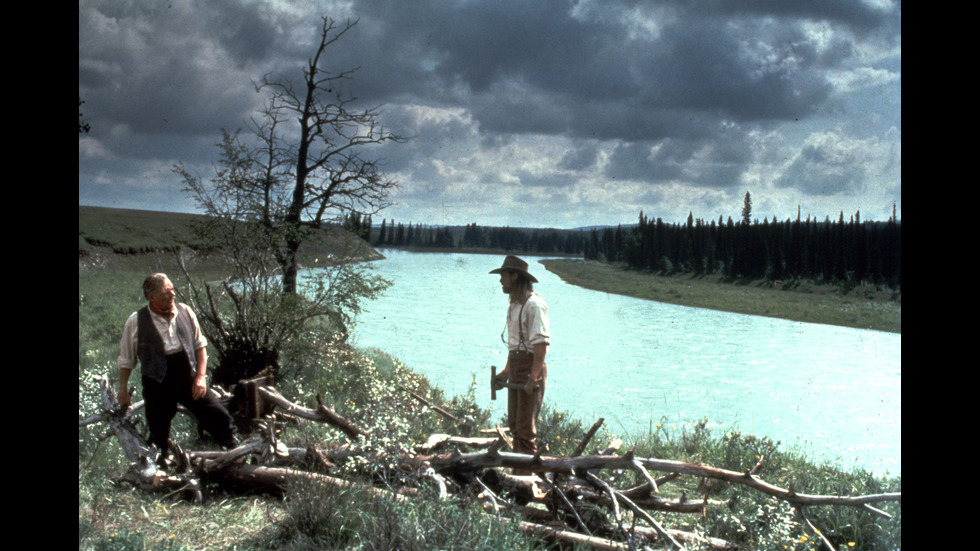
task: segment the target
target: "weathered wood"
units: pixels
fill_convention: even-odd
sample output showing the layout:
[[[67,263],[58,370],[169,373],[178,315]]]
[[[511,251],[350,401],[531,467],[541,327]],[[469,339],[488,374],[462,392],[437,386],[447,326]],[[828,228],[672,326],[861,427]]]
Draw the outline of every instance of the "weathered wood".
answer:
[[[619,501],[623,502],[633,513],[642,518],[653,527],[660,536],[670,543],[672,547],[676,547],[683,551],[684,549],[656,520],[645,511],[620,493],[615,491],[606,483],[591,473],[586,473],[587,478],[595,484],[605,490],[612,496],[614,502]]]
[[[707,506],[718,506],[729,505],[730,501],[722,501],[702,499],[693,500],[687,499],[686,494],[675,500],[669,500],[650,494],[649,484],[645,484],[639,487],[620,491],[618,492],[645,510],[674,513],[703,514]],[[588,501],[603,506],[613,506],[607,494],[596,491],[591,488],[576,485],[575,491]],[[668,476],[659,478],[661,485],[672,477]]]
[[[120,408],[115,390],[109,383],[108,378],[104,376],[94,378],[99,389],[102,420],[109,425],[109,430],[116,436],[127,459],[131,463],[144,466],[148,463],[152,463],[156,458],[157,452],[139,433],[130,421],[130,416],[133,412],[131,408]]]
[[[497,451],[493,453],[476,453],[422,457],[413,458],[414,461],[422,460],[427,461],[438,470],[474,470],[496,467],[506,467],[528,470],[534,472],[555,472],[567,474],[597,469],[633,469],[637,463],[646,469],[660,472],[677,473],[722,480],[752,488],[760,492],[783,500],[795,505],[839,505],[861,507],[866,504],[890,501],[901,502],[901,493],[891,493],[860,496],[832,496],[799,494],[794,491],[772,485],[749,473],[742,473],[699,464],[657,459],[610,455],[599,455],[572,457],[542,457],[510,452]]]
[[[569,529],[562,529],[543,524],[554,521],[550,514],[540,509],[513,505],[504,505],[500,503],[500,498],[493,495],[488,489],[486,498],[491,502],[483,504],[489,513],[511,509],[519,513],[525,524],[519,528],[530,535],[540,534],[548,538],[567,542],[584,544],[600,550],[637,549],[636,543],[631,547],[629,543],[623,543],[612,539],[616,534],[611,525],[605,530],[606,536],[583,535]],[[738,549],[737,545],[721,538],[707,537],[694,533],[673,529],[666,529],[667,533],[675,540],[718,551],[728,551]],[[627,531],[649,543],[661,541],[661,537],[652,527],[632,526]],[[514,522],[498,515],[498,519],[504,523]]]
[[[481,448],[488,448],[492,445],[500,440],[500,438],[486,437],[459,437],[446,434],[435,433],[430,435],[426,443],[418,445],[413,449],[418,453],[430,454],[447,445],[454,445]]]
[[[594,549],[602,551],[617,551],[630,549],[629,545],[608,539],[584,535],[573,531],[563,530],[544,525],[531,523],[526,521],[515,521],[505,518],[501,518],[501,522],[507,524],[516,522],[519,530],[528,535],[547,540],[554,540],[579,545],[587,545]]]
[[[319,422],[325,422],[338,428],[351,439],[356,440],[367,433],[349,420],[338,414],[331,408],[325,406],[321,396],[317,394],[318,409],[314,410],[297,405],[289,401],[273,388],[266,386],[260,386],[257,390],[268,400],[277,406],[298,417]]]
[[[241,381],[239,384],[243,385],[247,399],[245,413],[248,418],[253,419],[258,419],[272,412],[274,405],[265,399],[265,395],[259,391],[259,387],[272,387],[274,377],[268,368],[265,373],[251,379]]]
[[[570,456],[573,457],[581,455],[584,451],[586,446],[604,422],[604,418],[599,418],[593,425]]]
[[[404,501],[410,498],[390,491],[365,484],[356,483],[344,479],[297,469],[251,465],[237,463],[223,467],[210,473],[210,479],[227,483],[232,483],[257,489],[273,489],[281,491],[287,488],[290,483],[307,482],[319,482],[345,488],[356,488],[367,492],[377,497],[385,497],[399,501]]]
[[[305,448],[285,448],[285,453],[277,453],[267,459],[267,466],[302,468],[322,470],[327,470],[337,466],[330,460],[328,452],[319,450],[312,446]],[[236,460],[245,456],[239,456],[242,445],[234,450],[225,451],[207,450],[190,452],[191,461],[195,463],[201,461],[207,466],[219,466],[223,464],[229,464],[235,461],[225,461],[218,463],[221,458],[230,457],[234,453]],[[250,449],[248,453],[257,453],[258,449]]]
[[[401,456],[392,468],[417,475],[417,483],[429,478],[438,486],[440,497],[448,497],[463,487],[462,495],[468,495],[476,483],[484,490],[476,492],[493,501],[494,512],[502,507],[519,508],[523,515],[519,529],[536,537],[585,544],[597,549],[636,549],[635,535],[647,541],[664,541],[677,548],[682,542],[715,549],[732,549],[731,543],[661,527],[648,511],[679,513],[704,513],[706,507],[724,505],[726,501],[688,500],[684,494],[675,502],[653,495],[660,486],[683,475],[744,486],[792,504],[804,519],[803,508],[810,505],[837,505],[858,507],[887,518],[891,517],[870,504],[901,500],[901,493],[854,496],[799,495],[791,485],[786,489],[767,483],[757,476],[763,460],[744,473],[693,463],[635,457],[632,450],[623,455],[616,454],[621,444],[618,440],[596,455],[580,455],[604,420],[597,421],[570,457],[541,457],[501,450],[508,443],[504,429],[487,429],[488,437],[474,438],[434,433],[427,444]],[[219,482],[245,488],[281,493],[291,482],[319,482],[360,489],[397,500],[409,499],[400,493],[323,474],[338,463],[356,456],[373,462],[381,453],[341,446],[321,450],[311,445],[305,448],[286,448],[279,440],[285,415],[332,424],[353,440],[367,433],[323,404],[317,395],[318,409],[303,408],[286,399],[269,385],[254,384],[254,396],[277,407],[274,415],[255,420],[252,436],[232,451],[183,451],[173,444],[176,473],[164,473],[156,468],[156,450],[142,438],[129,418],[141,403],[127,409],[119,408],[114,391],[106,377],[97,378],[102,397],[101,411],[79,421],[80,427],[102,422],[109,424],[109,434],[116,435],[131,466],[125,474],[117,478],[143,490],[186,495],[200,503],[205,482]],[[618,491],[595,474],[602,470],[634,470],[647,482],[633,488]],[[602,516],[582,519],[572,502],[576,500],[612,510],[616,515],[616,526]],[[626,528],[618,511],[620,503],[652,526]],[[518,506],[496,496],[490,486],[522,504],[531,499],[549,505],[549,511]],[[440,446],[488,447],[487,452],[434,454]],[[508,475],[502,468],[536,473],[537,477]],[[561,526],[545,526],[539,523],[568,523]],[[654,479],[650,471],[668,474]],[[626,543],[609,538],[622,538],[630,534]],[[542,475],[554,472],[553,480]]]

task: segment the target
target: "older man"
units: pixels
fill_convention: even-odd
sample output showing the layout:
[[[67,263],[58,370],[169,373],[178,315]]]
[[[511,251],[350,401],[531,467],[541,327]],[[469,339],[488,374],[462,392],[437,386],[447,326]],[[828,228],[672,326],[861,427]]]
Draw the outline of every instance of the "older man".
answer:
[[[208,392],[206,380],[207,360],[206,347],[207,341],[201,333],[195,313],[186,304],[176,303],[173,284],[165,274],[157,273],[148,276],[143,283],[143,293],[149,304],[131,315],[124,325],[118,361],[120,380],[118,400],[123,407],[131,404],[128,388],[130,375],[137,362],[141,365],[145,413],[152,443],[160,450],[161,466],[167,454],[171,423],[179,404],[183,405],[196,417],[199,424],[212,435],[219,444],[227,448],[236,446],[232,418],[216,397]]]
[[[532,288],[537,279],[528,272],[528,263],[517,257],[510,255],[505,258],[502,267],[489,272],[493,274],[500,274],[500,282],[503,292],[509,295],[510,303],[507,316],[508,356],[506,367],[491,384],[502,389],[500,383],[508,381],[524,385],[522,390],[509,389],[508,394],[508,423],[514,439],[514,450],[521,453],[534,454],[538,451],[536,439],[536,424],[543,400],[547,371],[545,359],[550,340],[550,333],[547,304]]]

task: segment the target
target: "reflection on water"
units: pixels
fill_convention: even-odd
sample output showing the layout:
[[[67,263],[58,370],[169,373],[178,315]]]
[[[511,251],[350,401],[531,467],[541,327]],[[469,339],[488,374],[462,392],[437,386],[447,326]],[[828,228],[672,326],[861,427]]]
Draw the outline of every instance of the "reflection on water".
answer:
[[[531,257],[526,257],[540,282],[534,288],[548,301],[553,339],[547,357],[549,376],[546,404],[579,417],[587,425],[602,416],[611,432],[640,436],[657,422],[676,427],[706,418],[715,435],[731,429],[779,440],[783,449],[795,446],[847,466],[858,464],[874,470],[900,474],[901,440],[901,335],[688,308],[591,291],[566,284]],[[452,395],[467,392],[475,378],[479,405],[493,407],[495,418],[504,415],[506,401],[490,402],[488,379],[491,365],[503,368],[506,350],[500,340],[507,300],[491,270],[500,266],[501,257],[490,255],[414,253],[385,249],[386,260],[373,263],[380,274],[394,282],[384,297],[367,304],[355,330],[355,345],[378,348],[398,358]]]

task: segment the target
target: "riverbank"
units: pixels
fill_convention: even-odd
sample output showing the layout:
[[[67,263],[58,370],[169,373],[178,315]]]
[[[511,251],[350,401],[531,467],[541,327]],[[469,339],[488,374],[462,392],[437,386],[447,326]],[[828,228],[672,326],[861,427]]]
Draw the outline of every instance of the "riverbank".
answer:
[[[878,289],[871,285],[863,285],[848,289],[830,285],[819,285],[808,282],[781,283],[773,284],[761,281],[728,283],[717,276],[696,277],[689,274],[666,276],[630,270],[622,266],[578,259],[550,259],[541,261],[545,268],[554,273],[567,283],[598,291],[684,306],[771,317],[796,321],[901,333],[901,297],[889,290]]]

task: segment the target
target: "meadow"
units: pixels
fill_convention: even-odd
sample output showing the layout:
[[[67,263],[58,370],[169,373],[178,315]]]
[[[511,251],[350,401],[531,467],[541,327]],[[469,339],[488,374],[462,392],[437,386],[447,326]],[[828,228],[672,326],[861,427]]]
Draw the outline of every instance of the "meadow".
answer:
[[[568,283],[594,290],[685,306],[710,309],[743,314],[773,317],[795,321],[901,333],[901,296],[892,290],[869,284],[851,286],[820,284],[809,281],[792,281],[772,283],[761,280],[729,282],[718,276],[695,276],[688,274],[665,275],[628,269],[621,265],[578,259],[552,259],[541,262]]]

